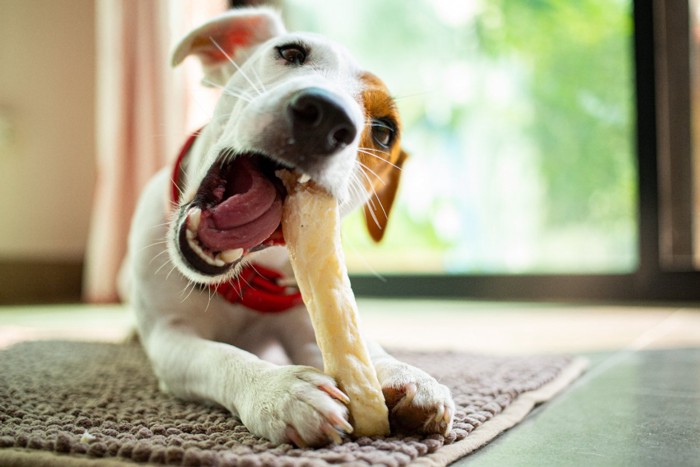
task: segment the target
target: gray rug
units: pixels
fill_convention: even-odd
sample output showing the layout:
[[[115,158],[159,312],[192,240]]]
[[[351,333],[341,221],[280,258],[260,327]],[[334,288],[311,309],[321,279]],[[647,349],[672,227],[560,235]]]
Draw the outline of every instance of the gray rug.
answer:
[[[503,431],[521,421],[534,406],[549,399],[571,382],[583,371],[586,362],[566,357],[498,357],[446,352],[436,353],[392,352],[398,357],[427,371],[452,390],[457,407],[454,428],[448,436],[395,436],[384,438],[362,438],[316,450],[295,448],[289,445],[275,446],[250,434],[241,424],[224,410],[175,399],[161,394],[145,356],[138,345],[53,341],[22,343],[0,352],[0,465],[111,465],[138,463],[185,465],[242,466],[283,465],[287,466],[362,465],[446,465],[485,444]]]

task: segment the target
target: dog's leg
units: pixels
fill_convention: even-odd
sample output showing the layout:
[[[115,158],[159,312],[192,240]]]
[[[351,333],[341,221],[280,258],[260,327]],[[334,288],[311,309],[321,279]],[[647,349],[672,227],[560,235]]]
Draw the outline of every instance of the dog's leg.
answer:
[[[418,432],[428,434],[436,433],[445,434],[451,430],[455,408],[449,389],[445,386],[439,383],[431,376],[422,370],[397,360],[386,352],[381,346],[374,342],[368,340],[368,348],[376,370],[388,408],[392,432]]]
[[[303,306],[275,317],[275,322],[270,321],[269,325],[274,327],[274,331],[279,341],[293,364],[311,366],[321,370],[323,369],[323,361],[320,350],[316,342],[315,334],[307,311]]]
[[[347,410],[341,401],[347,397],[338,390],[333,379],[313,368],[305,366],[279,366],[262,360],[250,353],[225,343],[216,342],[196,336],[187,326],[160,325],[152,329],[145,344],[163,389],[181,398],[213,401],[225,407],[240,419],[252,433],[265,437],[276,443],[293,442],[298,445],[316,446],[339,440],[339,433],[352,430],[347,421]]]

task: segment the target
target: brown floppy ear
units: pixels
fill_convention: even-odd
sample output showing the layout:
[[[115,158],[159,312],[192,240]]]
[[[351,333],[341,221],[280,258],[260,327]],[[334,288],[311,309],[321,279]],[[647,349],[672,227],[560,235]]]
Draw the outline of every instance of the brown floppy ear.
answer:
[[[385,233],[388,220],[398,189],[403,165],[409,156],[405,151],[401,150],[396,162],[393,166],[388,164],[387,175],[383,177],[385,183],[375,186],[375,191],[364,207],[365,224],[372,239],[377,243],[381,241]]]

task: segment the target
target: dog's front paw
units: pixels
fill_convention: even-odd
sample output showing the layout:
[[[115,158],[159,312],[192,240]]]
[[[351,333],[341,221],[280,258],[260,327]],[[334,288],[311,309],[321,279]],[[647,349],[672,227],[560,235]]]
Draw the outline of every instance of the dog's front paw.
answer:
[[[436,381],[433,377],[421,370],[412,366],[392,359],[386,362],[378,363],[376,367],[388,409],[392,432],[431,434],[437,433],[445,435],[451,430],[455,409],[454,403],[449,389]]]
[[[269,370],[259,376],[244,407],[239,407],[238,412],[241,420],[252,433],[266,438],[278,444],[289,442],[301,447],[317,447],[334,442],[339,443],[344,435],[352,432],[352,427],[348,421],[348,411],[345,405],[349,402],[348,397],[339,389],[332,378],[311,367],[301,366],[281,366]]]

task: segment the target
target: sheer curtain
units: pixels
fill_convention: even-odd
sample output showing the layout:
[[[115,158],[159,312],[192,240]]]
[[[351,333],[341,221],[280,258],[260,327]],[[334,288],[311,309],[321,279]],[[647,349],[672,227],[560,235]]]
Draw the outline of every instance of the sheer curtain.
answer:
[[[170,70],[169,56],[176,40],[192,27],[227,8],[225,0],[97,0],[97,145],[96,149],[98,173],[89,242],[86,251],[83,294],[85,300],[91,302],[113,302],[118,300],[117,278],[125,253],[130,220],[140,191],[153,174],[175,156],[186,135],[206,122],[206,116],[213,108],[213,96],[198,89],[199,71],[193,60],[188,60],[182,70]]]

